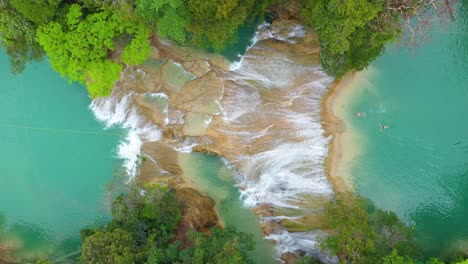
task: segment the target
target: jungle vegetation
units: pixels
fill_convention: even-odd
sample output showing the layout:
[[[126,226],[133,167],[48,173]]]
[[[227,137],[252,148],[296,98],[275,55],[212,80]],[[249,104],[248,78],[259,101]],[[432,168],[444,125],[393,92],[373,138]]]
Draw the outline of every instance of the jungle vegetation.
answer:
[[[412,17],[417,16],[421,24],[427,24],[432,19],[447,16],[453,17],[453,6],[456,0],[350,0],[346,1],[332,0],[126,0],[36,0],[0,0],[0,44],[9,57],[12,71],[16,73],[23,71],[27,63],[39,60],[47,56],[53,68],[68,80],[86,84],[92,98],[109,95],[124,65],[139,65],[146,59],[150,51],[150,37],[153,31],[163,38],[168,39],[179,45],[188,45],[220,52],[238,40],[238,30],[242,25],[259,23],[265,16],[274,17],[283,9],[292,6],[297,8],[297,19],[317,32],[322,46],[321,58],[322,64],[328,73],[339,78],[353,70],[362,70],[384,50],[385,44],[400,38],[404,28],[408,29],[412,44],[416,33],[421,30],[417,23],[411,23]]]

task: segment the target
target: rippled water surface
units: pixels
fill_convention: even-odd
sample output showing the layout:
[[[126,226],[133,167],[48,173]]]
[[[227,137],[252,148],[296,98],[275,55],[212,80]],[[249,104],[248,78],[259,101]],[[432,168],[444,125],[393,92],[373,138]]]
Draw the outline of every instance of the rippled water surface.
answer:
[[[361,154],[353,161],[352,170],[354,181],[358,191],[372,200],[382,208],[395,211],[407,221],[416,224],[418,235],[427,253],[442,255],[453,249],[468,250],[468,150],[468,2],[464,0],[464,5],[459,8],[456,22],[452,25],[436,26],[430,30],[431,39],[415,50],[415,54],[410,54],[406,48],[389,47],[383,56],[377,59],[369,70],[369,82],[360,91],[357,99],[349,108],[349,120],[355,132],[360,134],[365,142],[360,142],[363,148]],[[367,116],[360,118],[352,118],[351,113],[359,111],[367,112]],[[378,126],[382,124],[391,127],[380,133]]]
[[[58,250],[69,251],[76,247],[79,240],[79,230],[86,225],[97,224],[107,220],[110,197],[113,187],[112,181],[115,169],[119,167],[119,163],[114,152],[120,138],[121,131],[111,130],[103,131],[103,125],[97,121],[88,107],[90,100],[85,89],[77,85],[71,85],[51,69],[47,61],[29,65],[23,75],[11,76],[7,56],[2,52],[0,56],[0,177],[0,218],[5,218],[7,225],[4,231],[0,230],[0,242],[13,241],[23,254],[30,256]]]

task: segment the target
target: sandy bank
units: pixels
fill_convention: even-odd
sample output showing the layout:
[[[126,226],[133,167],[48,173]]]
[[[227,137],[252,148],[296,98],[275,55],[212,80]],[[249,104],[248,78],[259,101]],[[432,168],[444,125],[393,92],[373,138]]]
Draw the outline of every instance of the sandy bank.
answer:
[[[359,155],[361,148],[360,148],[362,141],[357,133],[350,127],[349,118],[356,118],[349,111],[349,105],[354,100],[360,89],[364,87],[363,83],[367,80],[367,70],[363,72],[352,72],[342,79],[334,82],[327,93],[322,100],[322,123],[326,137],[332,137],[329,147],[329,151],[328,156],[325,161],[325,172],[329,180],[332,184],[335,192],[341,192],[349,190],[353,190],[351,174],[351,166],[354,159]]]

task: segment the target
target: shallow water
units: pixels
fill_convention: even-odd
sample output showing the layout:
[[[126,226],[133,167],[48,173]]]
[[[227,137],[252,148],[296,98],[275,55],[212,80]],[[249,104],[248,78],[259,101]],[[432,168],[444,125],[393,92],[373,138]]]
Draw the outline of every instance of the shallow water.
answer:
[[[23,74],[14,76],[10,73],[8,59],[4,53],[0,51],[0,78],[3,82],[0,86],[0,167],[0,212],[7,221],[7,231],[0,234],[0,241],[13,240],[19,243],[20,253],[27,256],[49,253],[60,254],[76,250],[79,240],[79,230],[87,225],[95,225],[103,223],[108,219],[108,205],[111,200],[112,191],[118,181],[113,181],[114,173],[121,163],[115,156],[115,149],[121,137],[122,132],[117,130],[103,130],[103,125],[97,121],[88,107],[90,100],[85,89],[78,85],[71,85],[51,69],[47,61],[29,65]]]
[[[468,2],[464,1],[465,6],[460,8],[456,23],[451,25],[435,26],[430,30],[431,39],[423,44],[412,54],[403,47],[388,47],[387,51],[373,63],[366,73],[369,77],[368,82],[359,88],[357,98],[348,109],[348,119],[354,132],[366,139],[360,143],[362,151],[352,164],[352,177],[358,192],[369,198],[382,208],[395,211],[408,222],[416,225],[419,240],[424,248],[426,254],[443,255],[454,249],[468,250],[467,242],[468,238],[468,100]],[[359,111],[367,112],[367,117],[353,118],[352,113]],[[379,132],[379,124],[391,126],[386,131]]]
[[[216,202],[216,209],[225,225],[232,225],[236,227],[238,231],[252,234],[256,245],[256,249],[251,255],[256,263],[276,263],[273,258],[274,254],[274,248],[273,244],[270,240],[266,240],[258,225],[259,220],[250,209],[244,207],[240,199],[240,193],[234,182],[233,176],[235,172],[224,160],[219,157],[200,153],[191,153],[189,154],[181,154],[181,164],[185,174],[190,178],[201,192],[213,198]]]

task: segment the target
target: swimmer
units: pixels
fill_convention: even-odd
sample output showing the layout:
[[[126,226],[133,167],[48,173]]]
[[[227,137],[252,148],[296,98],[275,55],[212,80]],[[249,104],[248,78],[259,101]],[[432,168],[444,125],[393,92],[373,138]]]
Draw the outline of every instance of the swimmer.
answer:
[[[356,117],[362,117],[367,115],[366,112],[357,112],[353,115]]]
[[[390,128],[390,126],[380,124],[379,126],[379,130],[382,132],[385,128],[386,129]]]

